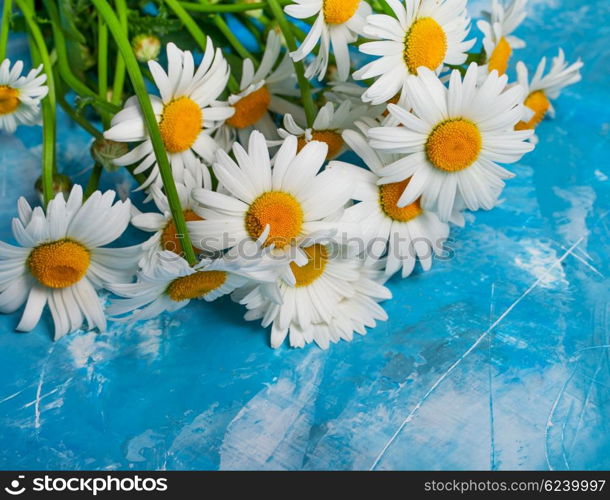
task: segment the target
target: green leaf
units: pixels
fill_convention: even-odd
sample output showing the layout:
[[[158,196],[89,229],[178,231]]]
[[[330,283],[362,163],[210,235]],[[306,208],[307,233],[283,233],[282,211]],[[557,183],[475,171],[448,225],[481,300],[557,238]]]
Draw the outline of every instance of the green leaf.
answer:
[[[85,37],[77,27],[76,21],[82,13],[77,7],[83,8],[79,0],[59,0],[58,5],[61,23],[61,28],[67,38],[82,44],[86,43]]]

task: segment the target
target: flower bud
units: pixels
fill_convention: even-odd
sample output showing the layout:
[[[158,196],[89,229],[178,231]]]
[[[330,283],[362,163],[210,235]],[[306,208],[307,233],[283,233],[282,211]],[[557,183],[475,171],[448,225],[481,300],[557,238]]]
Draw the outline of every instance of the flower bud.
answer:
[[[53,182],[52,186],[53,196],[59,193],[63,193],[65,196],[69,194],[72,188],[73,184],[71,180],[67,175],[59,173],[53,173]],[[43,193],[42,176],[39,176],[35,183],[35,188],[38,193],[42,202],[43,199]]]
[[[147,34],[141,34],[133,38],[132,43],[132,47],[135,53],[137,59],[141,62],[147,62],[157,58],[161,49],[161,42],[159,38],[153,35]]]
[[[101,138],[94,141],[91,147],[91,154],[94,160],[101,165],[106,170],[111,172],[118,170],[118,166],[114,164],[114,160],[126,154],[129,150],[128,145],[124,143]]]

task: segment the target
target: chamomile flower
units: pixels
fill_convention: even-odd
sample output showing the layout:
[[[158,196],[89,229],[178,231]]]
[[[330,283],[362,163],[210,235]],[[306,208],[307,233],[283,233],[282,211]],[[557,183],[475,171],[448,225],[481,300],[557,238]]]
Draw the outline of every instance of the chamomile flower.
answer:
[[[49,203],[46,213],[39,206],[33,209],[22,197],[18,204],[18,218],[13,219],[13,235],[20,247],[0,242],[0,312],[12,313],[26,303],[21,319],[16,328],[20,331],[30,331],[36,326],[47,303],[53,317],[55,329],[55,340],[82,327],[85,318],[89,329],[97,328],[101,331],[105,330],[106,324],[102,303],[96,291],[110,282],[129,282],[136,271],[140,250],[139,246],[123,248],[101,248],[117,239],[124,231],[129,223],[130,215],[130,201],[113,203],[116,195],[113,191],[95,192],[83,203],[82,187],[75,185],[66,201],[63,194],[59,194]]]
[[[172,312],[184,308],[193,298],[210,302],[250,283],[274,283],[277,278],[277,264],[271,259],[263,257],[257,260],[240,258],[229,254],[214,260],[204,259],[192,268],[185,259],[168,250],[159,253],[156,266],[149,266],[141,270],[135,283],[119,283],[108,285],[108,289],[121,298],[113,300],[107,309],[108,314],[116,320],[131,321],[150,319],[166,311]]]
[[[23,62],[18,60],[12,67],[9,59],[4,59],[0,65],[0,130],[4,130],[8,133],[14,133],[18,124],[31,125],[40,124],[40,101],[48,94],[48,88],[44,83],[46,79],[46,74],[42,73],[42,65],[35,69],[30,70],[27,76],[22,76]]]
[[[259,130],[267,137],[277,137],[277,130],[271,113],[283,114],[290,113],[301,123],[305,121],[305,115],[302,108],[280,96],[293,97],[300,97],[300,92],[297,86],[297,81],[292,62],[287,52],[277,65],[282,50],[281,37],[271,30],[268,35],[264,54],[256,73],[251,59],[244,59],[243,64],[242,75],[239,94],[229,96],[228,103],[235,108],[235,114],[226,121],[218,133],[225,135],[225,143],[232,144],[235,140],[235,130],[241,143],[246,144],[252,130]]]
[[[351,101],[345,100],[338,106],[329,101],[319,111],[311,128],[303,128],[297,124],[291,115],[285,115],[283,122],[284,128],[277,129],[279,134],[283,139],[291,135],[297,137],[299,152],[308,142],[317,141],[327,144],[328,148],[327,161],[336,158],[344,149],[344,144],[341,133],[345,130],[354,126],[355,120],[363,117],[370,113],[376,113],[367,105],[354,106]]]
[[[131,224],[143,231],[155,233],[142,244],[143,253],[140,263],[140,267],[156,266],[160,251],[170,251],[181,256],[183,249],[171,212],[167,198],[161,187],[153,185],[149,191],[159,212],[144,213],[136,212],[132,217]],[[212,183],[208,169],[202,166],[194,175],[189,171],[184,172],[183,183],[176,183],[179,200],[186,221],[202,220],[194,211],[191,195],[194,189],[202,188],[211,189]],[[195,255],[200,254],[201,250],[195,248]]]
[[[262,320],[262,327],[271,326],[271,347],[278,348],[288,336],[291,347],[301,347],[315,341],[322,349],[327,349],[331,342],[336,343],[341,339],[351,341],[354,331],[364,335],[366,327],[374,327],[377,320],[387,320],[387,315],[379,305],[379,301],[391,298],[391,293],[382,283],[386,280],[374,261],[369,262],[342,254],[342,248],[318,243],[304,248],[308,261],[300,266],[295,263],[290,264],[295,279],[292,283],[280,279],[277,284],[262,284],[248,287],[235,293],[233,298],[247,307],[246,320]],[[268,298],[275,287],[279,287],[279,293],[282,300],[279,304]]]
[[[517,130],[535,129],[548,113],[552,117],[556,116],[551,101],[558,98],[562,89],[581,80],[580,70],[583,66],[583,62],[579,59],[576,63],[570,65],[566,62],[564,53],[561,48],[557,57],[553,58],[551,68],[548,74],[544,75],[546,64],[546,57],[541,60],[530,83],[526,66],[521,61],[517,65],[518,82],[525,90],[525,113],[523,119],[516,126]]]
[[[499,77],[496,70],[489,74],[481,84],[477,86],[478,66],[471,64],[463,80],[457,70],[452,72],[448,90],[433,72],[426,68],[420,68],[418,75],[408,77],[406,85],[413,108],[412,113],[391,103],[388,107],[391,115],[403,125],[398,127],[377,127],[369,130],[370,146],[386,152],[400,153],[405,156],[382,170],[380,184],[390,184],[410,179],[397,201],[398,208],[407,207],[421,197],[421,207],[437,212],[442,221],[448,221],[455,207],[463,202],[469,210],[494,208],[504,180],[514,175],[495,163],[514,163],[535,147],[526,140],[532,135],[532,131],[515,131],[514,126],[522,118],[524,90],[519,85],[506,89],[507,75]]]
[[[368,250],[377,258],[387,254],[385,265],[385,274],[390,276],[402,268],[402,278],[411,274],[418,259],[425,272],[431,268],[433,255],[443,253],[443,244],[449,234],[449,224],[440,221],[436,213],[422,209],[419,199],[403,207],[398,207],[397,202],[410,179],[394,183],[378,185],[385,166],[398,159],[397,155],[378,153],[369,146],[365,136],[355,131],[350,130],[343,133],[344,140],[353,151],[360,156],[370,170],[355,166],[339,164],[336,168],[343,168],[346,176],[352,176],[358,180],[354,198],[360,202],[345,210],[345,219],[360,222],[366,241],[370,242]],[[455,222],[463,226],[463,217],[457,211],[451,219]],[[366,133],[367,127],[361,123],[362,130]]]
[[[496,70],[501,75],[506,73],[513,50],[525,47],[525,42],[512,34],[526,17],[526,5],[528,0],[514,0],[506,7],[498,0],[492,0],[492,9],[488,16],[488,20],[479,20],[477,26],[484,35],[483,44],[486,56],[486,64],[480,67],[483,74]]]
[[[386,0],[397,18],[382,14],[376,14],[368,17],[364,31],[369,37],[382,39],[362,44],[359,49],[366,54],[379,57],[354,73],[354,78],[361,80],[378,77],[363,95],[363,100],[375,104],[387,102],[398,94],[404,99],[404,84],[408,75],[417,74],[419,67],[425,67],[439,74],[444,64],[455,65],[463,64],[467,58],[467,51],[474,45],[475,40],[464,41],[469,32],[470,20],[466,11],[466,0],[405,0],[404,4],[397,0]]]
[[[366,18],[372,11],[370,6],[365,0],[295,0],[294,4],[287,5],[283,10],[289,15],[295,18],[305,19],[316,15],[316,19],[305,39],[296,51],[290,54],[296,62],[305,59],[312,51],[320,40],[320,47],[314,62],[307,68],[306,77],[310,78],[317,76],[319,80],[324,79],[328,66],[329,55],[331,48],[336,60],[338,76],[339,80],[346,80],[349,75],[351,66],[349,51],[349,44],[355,42],[358,36],[362,34]]]
[[[195,69],[193,55],[188,51],[181,51],[172,43],[167,45],[168,73],[155,61],[149,61],[148,65],[161,96],[150,96],[174,178],[178,181],[182,181],[185,170],[195,171],[200,168],[202,162],[211,163],[218,146],[211,134],[221,123],[234,114],[234,109],[216,100],[224,90],[229,77],[229,69],[220,49],[215,50],[209,37],[201,64]],[[121,166],[139,163],[134,172],[139,173],[150,170],[148,178],[140,189],[144,189],[153,183],[160,184],[160,175],[151,141],[147,133],[143,117],[136,98],[128,99],[123,110],[115,115],[111,123],[112,127],[104,133],[105,138],[120,142],[141,142],[132,151],[114,161]]]
[[[291,136],[286,138],[275,156],[272,170],[267,145],[264,136],[255,130],[250,136],[248,151],[237,143],[232,147],[237,163],[222,151],[218,151],[214,172],[228,195],[206,189],[193,190],[193,199],[201,205],[193,209],[203,220],[188,223],[193,241],[213,250],[239,247],[245,241],[258,239],[268,225],[270,230],[264,246],[274,245],[278,258],[285,256],[287,262],[294,260],[303,264],[308,260],[300,247],[335,235],[348,238],[359,236],[354,224],[342,224],[336,218],[340,216],[345,205],[350,199],[353,187],[351,179],[343,179],[331,166],[319,173],[325,161],[328,148],[326,144],[316,141],[308,143],[297,153],[297,137]]]

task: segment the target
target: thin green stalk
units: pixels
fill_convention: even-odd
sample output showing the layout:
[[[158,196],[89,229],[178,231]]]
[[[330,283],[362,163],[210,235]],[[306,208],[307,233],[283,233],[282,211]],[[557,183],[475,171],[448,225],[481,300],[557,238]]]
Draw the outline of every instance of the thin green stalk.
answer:
[[[43,66],[43,70],[47,77],[46,84],[48,88],[48,95],[41,101],[43,128],[42,159],[42,178],[43,196],[45,207],[53,196],[53,174],[55,166],[55,88],[52,65],[46,45],[40,29],[35,20],[35,14],[24,0],[16,0],[17,5],[23,13],[31,39],[42,62]]]
[[[186,259],[190,265],[194,265],[196,260],[175,184],[168,158],[162,139],[151,101],[147,92],[144,79],[137,60],[126,35],[118,19],[106,0],[92,0],[98,12],[103,18],[116,42],[125,62],[128,74],[138,99],[155,155],[170,209],[177,229],[177,234],[182,235],[182,245]]]
[[[231,4],[227,5],[217,4],[205,4],[189,2],[180,2],[181,6],[187,10],[198,12],[211,13],[230,13],[243,12],[262,9],[266,7],[266,2]]]
[[[206,36],[194,20],[177,0],[165,0],[165,2],[168,6],[176,15],[180,19],[196,42],[202,51],[205,51],[206,45]],[[228,85],[230,91],[234,93],[239,91],[239,85],[232,74],[230,74]]]
[[[206,36],[194,20],[177,0],[163,0],[182,22],[203,52],[205,50],[206,44]]]
[[[54,45],[57,56],[57,62],[60,76],[65,83],[78,94],[83,97],[91,98],[93,104],[98,110],[102,110],[113,114],[117,112],[120,108],[104,101],[100,99],[98,95],[73,74],[70,65],[67,55],[65,38],[60,26],[60,21],[57,7],[53,1],[49,0],[42,0],[50,17],[54,40]]]
[[[98,91],[99,97],[103,100],[107,100],[108,86],[108,30],[106,25],[98,15]],[[102,121],[105,129],[109,124],[110,118],[107,113],[102,113]]]
[[[218,15],[213,16],[213,21],[216,26],[221,32],[234,49],[242,58],[247,59],[251,59],[254,63],[258,62],[256,58],[248,51],[233,33],[222,17]]]
[[[84,192],[84,198],[87,199],[91,194],[97,190],[103,169],[103,168],[99,163],[95,163],[87,185]]]
[[[230,44],[240,57],[250,59],[255,63],[258,62],[254,56],[248,51],[233,33],[222,17],[218,13],[211,18],[214,24],[225,37]],[[199,4],[206,7],[210,6],[208,0],[200,0]],[[213,3],[212,7],[218,7],[219,5]],[[219,11],[213,10],[210,12],[221,12]]]
[[[307,120],[308,127],[311,127],[315,119],[316,111],[316,107],[312,97],[311,88],[310,83],[305,76],[305,71],[303,61],[293,61],[294,67],[302,97],[303,104]],[[294,35],[290,27],[290,24],[286,18],[278,0],[268,0],[268,4],[278,23],[286,42],[288,49],[292,52],[297,49]]]
[[[98,130],[88,121],[82,116],[73,109],[61,94],[57,94],[57,102],[59,105],[68,116],[84,130],[97,139],[103,139],[103,134]]]
[[[0,27],[0,62],[4,60],[6,56],[6,52],[8,41],[9,27],[10,21],[12,14],[12,0],[4,0],[2,15],[2,19]]]
[[[125,62],[120,52],[117,56],[114,78],[112,96],[111,103],[117,105],[122,104],[122,100],[126,71]],[[119,22],[126,37],[128,35],[128,28],[127,19],[128,9],[125,0],[115,0],[115,5],[118,15]]]

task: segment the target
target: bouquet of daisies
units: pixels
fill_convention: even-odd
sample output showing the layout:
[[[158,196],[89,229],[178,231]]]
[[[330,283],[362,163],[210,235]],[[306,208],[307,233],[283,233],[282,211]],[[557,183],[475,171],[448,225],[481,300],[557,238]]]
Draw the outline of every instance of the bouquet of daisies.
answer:
[[[11,313],[24,308],[16,330],[31,331],[48,305],[57,338],[84,327],[104,331],[108,321],[144,320],[185,307],[194,299],[211,301],[228,294],[245,308],[245,318],[270,329],[270,346],[317,344],[324,349],[341,339],[349,340],[388,317],[379,303],[392,297],[384,282],[396,273],[407,279],[418,263],[425,272],[440,254],[453,224],[464,225],[463,212],[494,209],[511,172],[504,168],[535,148],[535,131],[564,87],[580,80],[581,61],[569,65],[560,49],[548,69],[544,58],[530,79],[526,66],[518,61],[514,82],[507,75],[512,53],[526,46],[514,33],[526,17],[526,0],[494,1],[473,28],[465,0],[287,0],[248,1],[4,0],[0,41],[0,130],[13,134],[18,125],[42,125],[41,205],[33,207],[21,197],[12,226],[15,244],[0,242],[0,312]],[[55,124],[58,107],[92,136],[90,181],[83,187],[73,184],[55,162]],[[128,199],[116,200],[115,192],[97,190],[102,174],[124,168],[133,176],[135,190],[146,193],[138,208]],[[9,31],[27,31],[34,69],[5,58]],[[143,232],[143,241],[133,247],[109,247],[131,224]]]

